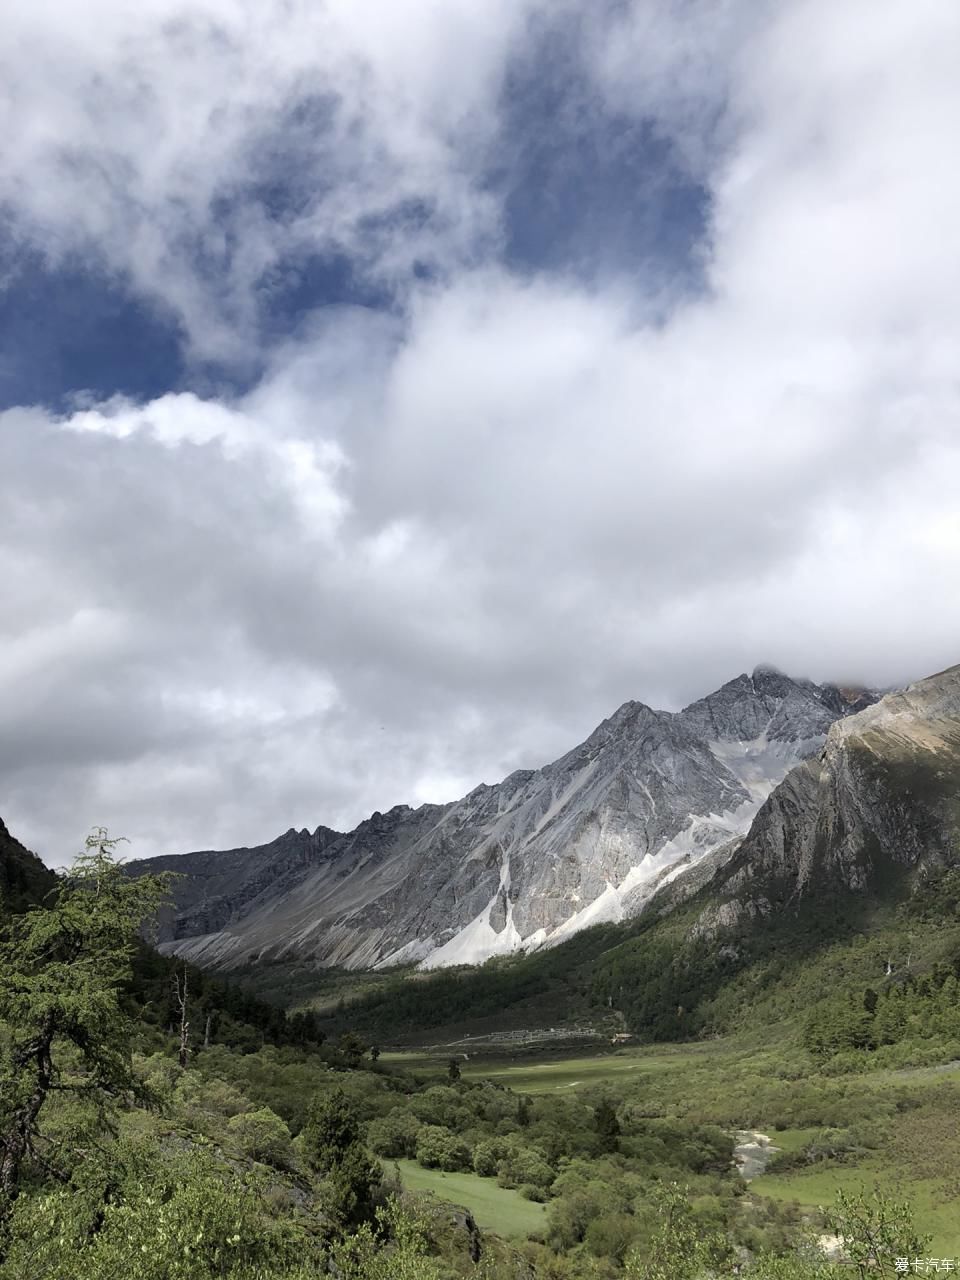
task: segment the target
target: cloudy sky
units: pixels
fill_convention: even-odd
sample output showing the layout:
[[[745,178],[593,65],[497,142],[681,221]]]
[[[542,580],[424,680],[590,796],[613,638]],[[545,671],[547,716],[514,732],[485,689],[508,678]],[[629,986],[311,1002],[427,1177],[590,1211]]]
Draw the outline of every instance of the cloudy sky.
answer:
[[[0,16],[0,815],[51,863],[66,860],[94,822],[128,836],[137,855],[259,843],[292,826],[351,826],[374,809],[446,799],[567,750],[627,697],[675,708],[763,660],[799,674],[897,684],[960,660],[960,171],[960,7],[952,0],[189,0],[30,0]]]

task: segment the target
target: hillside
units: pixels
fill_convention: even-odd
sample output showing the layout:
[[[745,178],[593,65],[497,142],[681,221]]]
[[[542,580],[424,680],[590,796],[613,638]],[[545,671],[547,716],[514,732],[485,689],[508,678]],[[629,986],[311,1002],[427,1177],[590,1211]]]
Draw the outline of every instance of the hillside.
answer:
[[[41,900],[56,884],[56,877],[35,854],[28,850],[10,834],[2,819],[0,819],[0,908],[16,911]]]

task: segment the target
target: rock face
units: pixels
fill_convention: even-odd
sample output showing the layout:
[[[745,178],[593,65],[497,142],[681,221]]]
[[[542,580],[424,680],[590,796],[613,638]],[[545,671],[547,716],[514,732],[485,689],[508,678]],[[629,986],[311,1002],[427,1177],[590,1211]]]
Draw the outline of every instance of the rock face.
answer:
[[[660,712],[628,701],[577,748],[541,770],[519,770],[495,786],[481,785],[457,803],[376,813],[350,833],[293,831],[259,848],[159,858],[133,867],[178,871],[174,908],[163,923],[160,947],[205,965],[229,967],[259,958],[308,957],[318,963],[357,968],[416,962],[427,967],[479,962],[491,956],[558,942],[587,925],[635,914],[663,886],[720,849],[730,857],[765,799],[796,763],[819,751],[832,724],[876,700],[874,694],[792,679],[770,668],[759,668],[677,713]]]
[[[705,934],[788,905],[811,891],[834,887],[860,891],[880,886],[889,875],[899,876],[927,866],[960,861],[960,665],[888,695],[854,716],[837,721],[830,729],[822,749],[789,772],[759,810],[746,837],[714,877],[711,889],[712,904],[702,915],[697,931]]]

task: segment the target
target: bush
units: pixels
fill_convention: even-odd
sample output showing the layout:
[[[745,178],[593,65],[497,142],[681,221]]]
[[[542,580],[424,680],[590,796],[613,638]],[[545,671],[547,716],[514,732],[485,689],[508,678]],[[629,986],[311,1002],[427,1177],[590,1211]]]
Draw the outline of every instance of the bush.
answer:
[[[370,1121],[367,1132],[367,1140],[371,1150],[378,1155],[390,1158],[413,1157],[416,1151],[417,1135],[422,1126],[420,1120],[410,1112],[397,1106],[384,1117]]]
[[[287,1167],[290,1163],[292,1155],[291,1135],[284,1121],[269,1108],[265,1107],[257,1111],[235,1115],[228,1121],[228,1131],[242,1154],[254,1160],[280,1168]]]
[[[424,1125],[418,1132],[416,1140],[416,1158],[421,1165],[428,1168],[440,1168],[446,1171],[458,1171],[470,1167],[471,1153],[465,1141],[444,1127],[433,1125]]]
[[[550,1188],[555,1178],[555,1171],[538,1148],[509,1146],[498,1166],[497,1181],[501,1186],[512,1187],[527,1184],[543,1189]]]

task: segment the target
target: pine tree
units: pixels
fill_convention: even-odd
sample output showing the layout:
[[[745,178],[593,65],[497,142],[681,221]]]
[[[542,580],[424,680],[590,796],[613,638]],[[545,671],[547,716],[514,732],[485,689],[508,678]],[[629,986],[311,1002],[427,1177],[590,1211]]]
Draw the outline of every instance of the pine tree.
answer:
[[[8,1037],[0,1064],[0,1221],[4,1220],[16,1198],[25,1166],[31,1162],[56,1175],[56,1155],[44,1141],[39,1122],[45,1104],[52,1090],[71,1091],[93,1101],[103,1117],[111,1101],[126,1094],[144,1094],[131,1065],[132,1024],[119,1001],[123,984],[129,979],[137,931],[145,919],[154,916],[168,889],[168,879],[153,876],[127,877],[115,857],[116,840],[99,827],[86,839],[86,848],[44,904],[6,922],[0,942],[0,1019],[7,1025]],[[71,1044],[81,1067],[68,1077],[62,1066],[62,1049]]]
[[[361,1140],[361,1125],[356,1110],[340,1088],[329,1096],[316,1098],[310,1108],[303,1134],[304,1153],[310,1166],[325,1178],[327,1204],[333,1217],[342,1228],[352,1228],[373,1219],[375,1195],[382,1178],[382,1171],[378,1162],[372,1159]]]
[[[594,1109],[594,1123],[600,1142],[601,1150],[607,1152],[615,1151],[618,1146],[618,1141],[621,1130],[614,1105],[608,1099],[603,1098]]]

